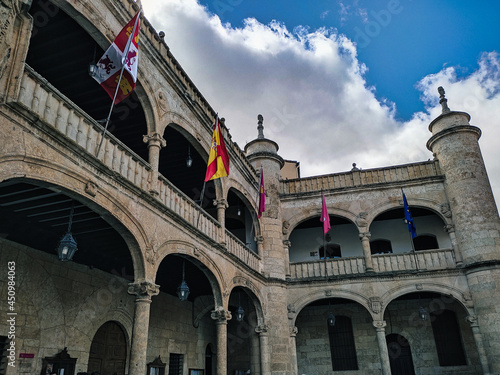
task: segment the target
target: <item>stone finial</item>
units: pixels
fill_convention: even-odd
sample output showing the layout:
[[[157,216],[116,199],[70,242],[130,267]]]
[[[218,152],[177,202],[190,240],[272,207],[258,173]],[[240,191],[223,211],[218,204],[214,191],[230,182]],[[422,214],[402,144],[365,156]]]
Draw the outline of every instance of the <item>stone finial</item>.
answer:
[[[352,167],[351,171],[359,171],[360,169],[358,168],[356,163],[352,163]]]
[[[164,40],[165,34],[165,32],[164,31],[160,31],[159,34],[160,39],[163,40]]]
[[[443,87],[441,86],[439,87],[438,88],[438,92],[440,95],[440,101],[439,101],[442,107],[442,114],[449,113],[450,111],[450,110],[447,104],[447,100],[445,97],[445,91]]]
[[[258,139],[264,139],[263,128],[264,130],[263,123],[263,117],[260,113],[258,116]]]

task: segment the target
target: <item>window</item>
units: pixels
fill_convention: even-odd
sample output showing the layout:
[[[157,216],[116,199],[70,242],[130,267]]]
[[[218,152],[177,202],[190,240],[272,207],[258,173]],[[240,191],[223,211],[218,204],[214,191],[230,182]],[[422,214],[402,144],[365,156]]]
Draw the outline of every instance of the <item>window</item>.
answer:
[[[336,258],[340,258],[341,256],[341,248],[339,244],[330,244],[326,245],[326,259]],[[325,259],[324,256],[324,249],[322,245],[319,250],[320,259]]]
[[[358,367],[351,319],[345,316],[337,316],[336,319],[335,325],[332,327],[327,324],[328,330],[333,371],[341,371],[358,370]]]
[[[392,246],[390,241],[388,240],[383,239],[380,239],[371,241],[370,242],[371,255],[380,254],[385,254],[392,253]]]
[[[459,325],[455,313],[450,310],[441,310],[436,312],[431,313],[431,323],[440,366],[455,366],[466,365],[465,353],[463,348]]]
[[[413,240],[415,250],[422,250],[437,249],[439,248],[436,236],[432,235],[417,235]]]
[[[183,354],[180,354],[170,353],[169,362],[169,370],[168,374],[171,375],[182,375],[183,373]]]

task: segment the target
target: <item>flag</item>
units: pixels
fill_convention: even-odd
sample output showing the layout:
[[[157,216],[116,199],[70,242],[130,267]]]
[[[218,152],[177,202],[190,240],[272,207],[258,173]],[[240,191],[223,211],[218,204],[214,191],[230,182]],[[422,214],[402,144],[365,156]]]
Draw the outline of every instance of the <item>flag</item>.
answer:
[[[262,214],[265,210],[265,195],[264,182],[263,173],[263,169],[261,166],[260,182],[259,195],[259,200],[258,217],[259,219],[262,215]]]
[[[407,223],[409,232],[411,236],[412,239],[416,237],[417,236],[416,229],[407,201],[403,190],[402,189],[403,201],[404,205],[405,223]]]
[[[136,86],[138,61],[139,21],[140,12],[138,12],[119,33],[112,44],[97,63],[97,69],[93,77],[104,89],[112,99],[115,98],[114,104],[117,104],[130,95]],[[118,91],[117,88],[118,82],[122,73]]]
[[[219,124],[218,117],[217,115],[213,133],[206,174],[205,178],[205,182],[214,179],[227,176],[229,175],[229,158],[228,154],[221,131]]]
[[[326,204],[325,197],[323,193],[322,200],[322,209],[320,221],[323,222],[323,227],[324,235],[326,235],[330,229],[331,228],[330,224],[330,220],[327,209]]]

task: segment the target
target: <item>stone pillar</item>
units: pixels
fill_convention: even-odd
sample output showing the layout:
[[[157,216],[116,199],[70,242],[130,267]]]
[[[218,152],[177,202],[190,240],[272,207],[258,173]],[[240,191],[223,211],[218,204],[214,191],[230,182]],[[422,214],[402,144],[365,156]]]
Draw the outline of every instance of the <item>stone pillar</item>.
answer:
[[[445,231],[449,234],[455,256],[455,261],[457,266],[462,266],[463,262],[462,256],[456,240],[455,229],[454,225],[450,224],[449,224],[444,227]]]
[[[147,144],[149,152],[149,163],[152,168],[152,179],[151,183],[150,192],[153,195],[159,195],[158,186],[158,177],[159,163],[160,149],[166,146],[166,142],[164,138],[158,133],[150,133],[150,134],[143,136],[143,142]]]
[[[219,223],[221,227],[219,242],[220,243],[224,245],[225,245],[225,211],[228,207],[228,205],[227,200],[222,198],[223,199],[217,199],[213,201],[214,206],[216,206],[217,210],[217,218]]]
[[[142,281],[129,284],[128,293],[131,294],[136,295],[134,320],[132,332],[129,368],[129,375],[141,375],[145,374],[147,370],[146,365],[146,358],[148,338],[150,310],[151,297],[159,294],[159,286],[153,283]]]
[[[362,243],[363,253],[364,253],[365,263],[366,267],[365,272],[374,272],[372,256],[371,252],[370,243],[371,233],[369,232],[361,232],[363,233],[359,233],[359,237]]]
[[[284,249],[285,257],[285,276],[288,280],[291,277],[290,270],[289,249],[291,246],[291,241],[287,240],[283,240]]]
[[[376,321],[378,320],[372,322],[376,330],[376,333],[379,349],[381,365],[382,375],[391,375],[390,363],[385,332],[386,322],[384,321]]]
[[[251,365],[250,369],[252,375],[259,375],[261,374],[260,363],[260,351],[259,338],[257,334],[253,334],[250,336],[251,342]]]
[[[268,340],[268,327],[264,324],[260,324],[255,328],[255,332],[259,335],[260,347],[261,369],[261,375],[271,375],[271,365],[270,350]]]
[[[227,375],[227,321],[231,319],[232,317],[230,312],[225,310],[221,306],[211,312],[211,318],[215,320],[216,328],[217,339],[216,362],[216,375]]]
[[[298,328],[295,326],[293,327],[289,327],[290,329],[290,355],[292,366],[292,375],[297,375],[298,373],[297,355],[296,346],[296,336],[298,332]]]
[[[263,253],[263,248],[264,238],[263,236],[256,236],[255,241],[256,239],[257,247],[257,252],[261,257]]]
[[[490,374],[487,356],[484,346],[482,335],[477,321],[477,317],[472,315],[468,315],[467,319],[472,329],[474,340],[478,351],[479,359],[481,364],[482,370],[484,375],[488,375]]]

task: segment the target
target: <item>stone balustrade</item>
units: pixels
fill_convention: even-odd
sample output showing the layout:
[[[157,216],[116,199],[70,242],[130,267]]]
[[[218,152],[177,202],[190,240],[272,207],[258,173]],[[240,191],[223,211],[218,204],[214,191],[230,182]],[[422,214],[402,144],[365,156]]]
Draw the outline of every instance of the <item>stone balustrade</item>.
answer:
[[[51,127],[59,133],[65,136],[64,142],[72,141],[81,148],[82,153],[95,154],[103,132],[103,127],[60,92],[30,67],[27,64],[21,83],[19,98],[16,105],[44,124]],[[108,132],[105,136],[100,153],[100,160],[111,170],[144,191],[149,191],[153,175],[151,166],[110,133]],[[167,212],[183,219],[188,224],[202,232],[208,239],[217,240],[222,229],[219,223],[202,209],[193,201],[162,176],[159,176],[158,188],[159,192],[157,199],[166,207]],[[260,257],[247,247],[226,229],[224,236],[228,252],[256,271],[260,271]]]
[[[352,188],[376,184],[403,182],[414,180],[434,178],[443,178],[437,161],[423,162],[382,168],[354,171],[289,180],[284,180],[280,182],[280,193],[284,195],[303,194],[303,193],[335,189]]]
[[[394,272],[421,270],[439,270],[456,268],[454,253],[452,249],[443,249],[439,250],[431,250],[419,251],[415,253],[389,254],[373,255],[372,259],[375,273]],[[339,258],[309,262],[298,262],[290,264],[290,275],[291,279],[302,279],[365,274],[365,261],[363,257],[349,257],[347,258]],[[416,265],[416,259],[418,263],[418,268]]]

